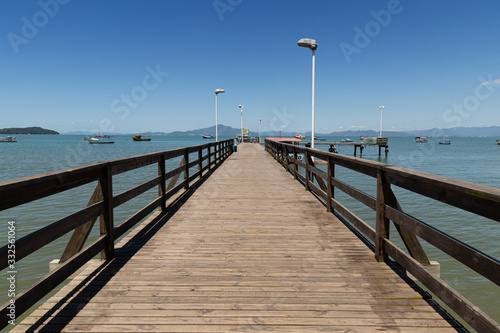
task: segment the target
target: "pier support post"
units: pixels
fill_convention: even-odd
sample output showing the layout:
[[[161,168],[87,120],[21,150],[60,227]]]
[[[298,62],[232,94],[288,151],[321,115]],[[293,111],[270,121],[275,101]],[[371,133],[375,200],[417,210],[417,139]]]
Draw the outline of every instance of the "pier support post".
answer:
[[[203,168],[202,163],[203,157],[202,152],[202,148],[200,147],[198,151],[198,158],[199,164],[198,162],[199,178],[200,179],[202,178]]]
[[[284,160],[285,162],[286,171],[289,172],[289,156],[288,156],[289,154],[288,147],[285,146],[284,148],[285,152]]]
[[[305,165],[306,163],[305,172],[306,179],[305,182],[305,190],[308,191],[309,191],[310,174],[309,169],[309,163],[310,159],[309,155],[309,151],[310,150],[306,149],[305,156]]]
[[[297,152],[294,146],[293,150],[293,154],[294,170],[294,179],[297,180],[298,178],[297,173],[298,175],[298,165],[296,161],[297,161]]]
[[[187,190],[189,189],[189,154],[188,149],[185,149],[184,156],[185,163],[184,180],[185,180],[184,189]]]
[[[165,175],[166,171],[165,162],[165,157],[166,156],[162,155],[159,162],[158,163],[158,171],[159,175],[161,178],[159,186],[159,194],[162,198],[161,203],[161,211],[164,212],[166,211],[166,179]]]
[[[332,186],[332,181],[331,181],[335,176],[335,165],[332,160],[331,156],[329,156],[327,160],[328,175],[327,182],[327,212],[332,212],[334,209],[331,202],[334,197],[334,189]]]
[[[207,161],[208,165],[208,169],[210,172],[211,168],[211,148],[209,143],[207,149],[208,150],[207,153],[207,157],[208,157]]]
[[[386,182],[382,171],[378,169],[377,178],[377,193],[376,216],[376,225],[375,248],[375,259],[380,262],[385,261],[389,258],[383,249],[384,239],[389,239],[389,220],[385,216],[385,203],[387,194],[387,190],[390,185]]]
[[[101,186],[103,196],[104,206],[104,212],[100,219],[100,232],[101,236],[106,236],[106,244],[104,249],[101,253],[101,258],[105,260],[110,260],[114,258],[114,221],[112,201],[113,200],[112,183],[112,179],[111,168],[108,166],[106,166],[103,171],[103,178],[99,181]]]

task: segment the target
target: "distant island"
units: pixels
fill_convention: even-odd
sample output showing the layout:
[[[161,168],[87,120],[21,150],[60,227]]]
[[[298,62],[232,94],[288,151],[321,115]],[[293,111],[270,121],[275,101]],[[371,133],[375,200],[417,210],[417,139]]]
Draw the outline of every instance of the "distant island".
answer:
[[[8,128],[0,129],[0,135],[26,134],[39,135],[39,134],[46,135],[57,135],[61,134],[57,132],[52,130],[46,129],[44,129],[40,127],[27,127],[25,128]]]

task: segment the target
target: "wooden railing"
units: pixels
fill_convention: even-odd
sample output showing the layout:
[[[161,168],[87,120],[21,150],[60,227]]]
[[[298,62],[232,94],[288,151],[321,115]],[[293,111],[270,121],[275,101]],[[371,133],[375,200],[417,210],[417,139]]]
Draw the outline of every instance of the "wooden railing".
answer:
[[[265,140],[266,150],[309,190],[323,200],[328,210],[355,227],[374,245],[376,261],[386,261],[391,258],[410,273],[476,330],[480,332],[500,332],[500,325],[442,280],[427,269],[429,261],[419,241],[417,236],[460,262],[494,283],[500,286],[500,262],[495,259],[404,212],[390,186],[393,185],[496,221],[500,221],[500,189],[479,185],[385,164],[269,140]],[[335,175],[336,165],[376,178],[376,197],[371,196],[339,180]],[[334,189],[338,189],[377,212],[375,229],[353,213],[338,201],[334,195]],[[408,253],[389,240],[389,220],[393,222],[407,249]],[[320,159],[326,166],[326,172],[316,167]],[[297,157],[299,153],[303,157],[301,162]]]
[[[17,318],[101,251],[103,260],[111,260],[114,256],[114,242],[136,224],[158,208],[165,212],[167,208],[167,200],[182,190],[188,190],[192,182],[199,178],[204,178],[209,175],[208,171],[223,162],[232,152],[233,139],[206,144],[108,161],[0,183],[0,211],[18,206],[96,181],[98,184],[86,208],[65,217],[15,241],[15,263],[69,232],[75,230],[61,258],[59,267],[22,292],[1,307],[0,312],[0,330],[8,325],[9,306],[14,301]],[[158,164],[158,176],[119,194],[113,194],[113,176],[153,164]],[[159,189],[158,197],[117,226],[114,225],[114,209],[126,202],[155,187]],[[12,263],[8,258],[12,251],[12,245],[8,244],[0,249],[0,271],[7,268],[13,270]],[[82,249],[96,220],[100,215],[100,236],[84,249]],[[183,157],[179,167],[166,172],[166,160]],[[197,152],[197,159],[191,161],[189,156]],[[197,167],[197,171],[190,175],[190,169]],[[178,179],[182,174],[184,179],[179,183]],[[170,178],[170,184],[165,184]]]

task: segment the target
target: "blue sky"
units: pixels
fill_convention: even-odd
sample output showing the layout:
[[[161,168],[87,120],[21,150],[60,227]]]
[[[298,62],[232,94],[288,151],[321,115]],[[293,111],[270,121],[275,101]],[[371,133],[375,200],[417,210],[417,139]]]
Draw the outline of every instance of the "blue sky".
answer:
[[[296,45],[302,36],[316,39],[319,45],[316,55],[316,133],[355,129],[378,129],[380,120],[379,105],[384,105],[383,130],[407,130],[440,127],[500,125],[500,50],[498,23],[500,2],[493,0],[476,1],[374,0],[303,1],[281,0],[223,0],[143,1],[51,0],[29,1],[5,0],[0,3],[0,106],[1,114],[0,127],[41,126],[62,132],[75,131],[132,133],[131,132],[188,130],[212,126],[215,122],[215,88],[225,89],[227,93],[219,95],[219,123],[240,128],[239,104],[244,105],[243,126],[256,131],[262,117],[262,128],[303,133],[311,129],[311,51]]]

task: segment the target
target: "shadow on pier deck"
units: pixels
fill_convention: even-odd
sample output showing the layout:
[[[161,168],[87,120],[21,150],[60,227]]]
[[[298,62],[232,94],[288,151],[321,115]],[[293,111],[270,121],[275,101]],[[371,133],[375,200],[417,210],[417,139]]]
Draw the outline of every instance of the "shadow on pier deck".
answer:
[[[58,331],[119,332],[123,331],[180,332],[251,331],[308,332],[316,331],[351,332],[391,331],[406,332],[449,332],[462,331],[462,327],[433,301],[407,277],[403,269],[374,260],[374,251],[363,242],[342,222],[326,210],[324,204],[308,192],[259,145],[245,143],[206,179],[178,198],[170,210],[164,213],[156,213],[115,246],[115,258],[109,262],[92,264],[16,327],[13,331]]]

